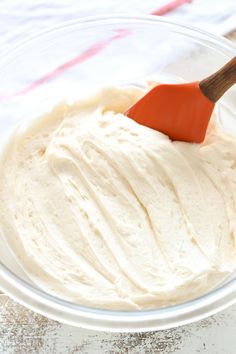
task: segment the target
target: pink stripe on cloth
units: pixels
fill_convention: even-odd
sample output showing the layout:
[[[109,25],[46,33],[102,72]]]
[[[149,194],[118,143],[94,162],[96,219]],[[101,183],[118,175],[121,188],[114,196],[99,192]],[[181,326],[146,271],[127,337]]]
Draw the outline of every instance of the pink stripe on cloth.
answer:
[[[155,10],[150,14],[161,16],[166,14],[174,10],[180,6],[187,3],[190,3],[194,0],[174,0],[170,2]]]
[[[48,81],[52,80],[57,77],[62,73],[76,65],[81,63],[96,55],[97,54],[115,40],[122,38],[130,34],[130,30],[124,29],[119,29],[115,35],[107,39],[97,43],[93,45],[87,49],[81,54],[64,63],[35,81],[18,92],[5,95],[0,93],[0,101],[15,96],[21,95],[33,90]],[[186,3],[191,3],[193,0],[174,0],[153,11],[151,14],[161,16],[166,14],[174,10],[180,6]]]
[[[119,29],[115,35],[107,39],[100,42],[98,42],[87,49],[81,54],[77,56],[65,63],[59,66],[39,79],[35,81],[31,84],[15,94],[16,95],[18,95],[26,93],[32,90],[42,84],[48,81],[53,79],[65,71],[85,61],[94,56],[104,49],[106,47],[112,42],[115,40],[122,38],[130,34],[130,31],[126,29]]]
[[[130,30],[126,29],[118,29],[116,34],[109,38],[100,42],[98,42],[87,49],[84,52],[68,61],[59,66],[52,71],[46,74],[40,78],[24,88],[14,93],[4,94],[0,94],[0,101],[3,101],[11,97],[22,95],[31,91],[48,81],[52,80],[57,77],[62,73],[76,65],[77,65],[85,61],[94,56],[107,47],[113,41],[124,37],[130,34]]]

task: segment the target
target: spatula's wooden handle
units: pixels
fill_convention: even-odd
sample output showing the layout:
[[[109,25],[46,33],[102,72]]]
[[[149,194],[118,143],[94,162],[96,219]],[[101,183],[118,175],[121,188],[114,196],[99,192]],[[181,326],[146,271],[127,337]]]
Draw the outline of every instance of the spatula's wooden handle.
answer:
[[[214,103],[219,100],[224,93],[234,84],[236,83],[236,56],[232,59],[225,65],[215,73],[205,79],[201,81],[200,80],[199,86],[202,92],[210,101]]]

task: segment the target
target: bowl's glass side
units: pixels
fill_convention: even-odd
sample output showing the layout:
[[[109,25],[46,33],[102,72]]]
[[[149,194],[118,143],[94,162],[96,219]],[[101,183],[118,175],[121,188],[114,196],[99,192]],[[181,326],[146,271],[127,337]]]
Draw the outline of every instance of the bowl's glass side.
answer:
[[[101,86],[114,85],[145,85],[146,80],[162,80],[172,82],[181,80],[192,81],[201,79],[214,71],[235,53],[233,47],[225,41],[195,30],[150,17],[131,18],[121,17],[121,18],[89,20],[69,25],[63,28],[52,31],[26,43],[13,51],[0,64],[0,143],[2,148],[9,135],[17,125],[26,122],[48,110],[55,103],[66,96],[70,98],[83,96]],[[134,331],[167,328],[193,321],[211,314],[233,302],[236,297],[236,286],[235,281],[218,290],[195,301],[160,310],[122,313],[89,309],[57,299],[37,289],[23,273],[7,246],[4,237],[0,233],[0,287],[14,299],[45,315],[74,325],[97,329]],[[231,112],[225,128],[236,131],[235,108],[231,102],[235,102],[235,90],[224,96],[222,108]]]

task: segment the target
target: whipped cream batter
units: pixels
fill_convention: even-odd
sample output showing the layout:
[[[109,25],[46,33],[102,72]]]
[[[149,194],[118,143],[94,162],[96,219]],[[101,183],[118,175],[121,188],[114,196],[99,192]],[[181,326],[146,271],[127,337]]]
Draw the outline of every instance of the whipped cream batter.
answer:
[[[221,131],[213,120],[204,143],[199,145],[170,141],[167,136],[136,123],[122,114],[125,110],[144,94],[140,89],[119,89],[107,88],[87,100],[71,104],[62,103],[45,115],[32,121],[30,125],[19,128],[11,138],[2,158],[0,169],[0,224],[9,245],[23,269],[36,284],[50,293],[77,303],[94,307],[114,309],[130,309],[155,308],[185,301],[204,293],[222,281],[234,271],[236,264],[236,139]]]

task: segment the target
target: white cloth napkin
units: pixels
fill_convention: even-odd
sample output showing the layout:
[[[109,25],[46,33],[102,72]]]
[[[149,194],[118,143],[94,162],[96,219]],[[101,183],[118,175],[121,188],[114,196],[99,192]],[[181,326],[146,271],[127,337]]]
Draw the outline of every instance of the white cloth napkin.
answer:
[[[0,0],[0,52],[4,52],[11,48],[16,44],[30,36],[38,33],[52,26],[57,25],[69,20],[74,20],[82,17],[94,15],[121,14],[128,14],[132,15],[139,14],[148,14],[163,7],[164,5],[175,2],[175,0],[129,0],[125,1],[117,0],[83,0],[79,1],[71,0],[36,0],[32,1],[28,0],[8,1],[10,0]],[[189,2],[164,15],[167,18],[183,22],[221,34],[224,34],[236,28],[236,0],[189,0]]]
[[[224,35],[236,29],[236,0],[193,0],[191,4],[187,4],[180,7],[174,11],[166,15],[166,17],[184,22],[218,34]]]

